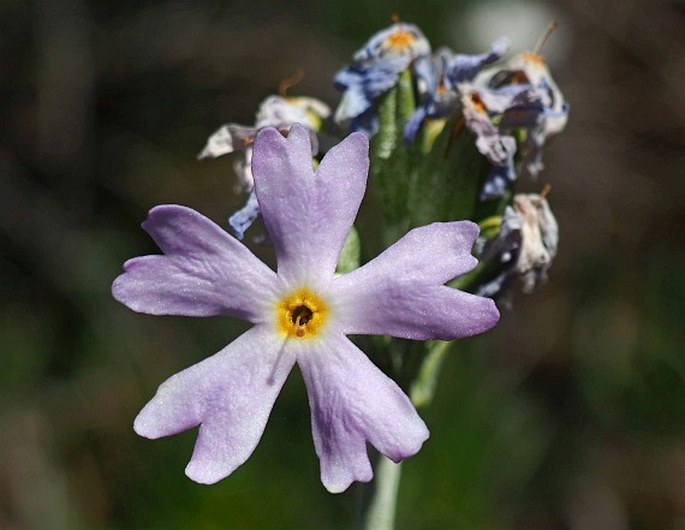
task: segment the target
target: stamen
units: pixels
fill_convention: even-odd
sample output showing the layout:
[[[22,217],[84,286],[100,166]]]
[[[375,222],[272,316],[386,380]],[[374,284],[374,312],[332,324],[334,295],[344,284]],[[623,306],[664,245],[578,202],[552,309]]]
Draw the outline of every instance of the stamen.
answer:
[[[551,192],[552,188],[552,186],[548,183],[546,183],[543,188],[540,194],[543,198],[546,198],[549,193]]]
[[[486,108],[484,103],[481,98],[479,93],[474,91],[471,95],[471,100],[476,110],[480,113],[486,113]]]
[[[303,68],[298,68],[291,76],[283,80],[279,84],[279,88],[278,92],[281,97],[287,97],[287,92],[291,87],[295,86],[301,82],[304,77],[304,72]]]
[[[527,76],[523,70],[516,70],[513,74],[511,80],[511,84],[527,84],[530,82]],[[525,57],[531,54],[524,54]],[[534,57],[539,57],[537,56],[531,56]]]
[[[313,314],[310,308],[304,305],[300,305],[293,312],[291,318],[296,327],[296,335],[299,337],[303,337],[305,334],[305,327],[308,322],[313,318]]]
[[[548,26],[544,33],[539,38],[533,50],[533,54],[539,55],[542,49],[546,43],[553,32],[557,29],[559,25],[556,21],[551,21]]]
[[[391,18],[391,20],[394,24],[398,24],[400,22],[400,18],[398,13],[393,13],[390,18]]]

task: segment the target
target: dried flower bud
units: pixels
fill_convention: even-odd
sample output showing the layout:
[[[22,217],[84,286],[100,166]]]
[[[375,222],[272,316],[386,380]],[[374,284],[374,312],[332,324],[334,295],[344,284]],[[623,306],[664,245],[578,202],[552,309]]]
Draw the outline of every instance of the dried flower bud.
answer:
[[[477,294],[494,298],[503,294],[514,279],[521,278],[523,293],[530,293],[547,280],[547,273],[557,252],[559,235],[557,222],[544,196],[539,194],[517,194],[513,200],[513,204],[505,209],[498,235],[493,240],[480,242],[478,254],[481,259],[491,261],[498,260],[503,270],[493,279],[484,284],[478,289]]]

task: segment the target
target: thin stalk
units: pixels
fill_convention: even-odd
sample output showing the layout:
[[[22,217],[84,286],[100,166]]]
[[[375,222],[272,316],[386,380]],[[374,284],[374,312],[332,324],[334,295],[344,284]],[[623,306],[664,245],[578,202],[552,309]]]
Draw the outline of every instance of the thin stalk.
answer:
[[[364,521],[364,530],[394,530],[395,512],[396,508],[397,496],[401,474],[401,463],[395,463],[381,454],[376,467],[375,480],[375,490]]]
[[[424,407],[430,404],[433,398],[437,384],[438,377],[446,355],[452,343],[445,341],[434,341],[429,348],[428,352],[423,360],[417,376],[411,386],[410,395],[411,400],[416,408]]]
[[[401,463],[397,464],[381,454],[376,467],[373,496],[367,510],[366,516],[364,520],[364,530],[394,530],[395,515],[401,472]],[[416,379],[412,384],[410,395],[412,401],[417,408],[427,406],[432,400],[441,366],[451,343],[442,341],[434,341],[422,363]]]

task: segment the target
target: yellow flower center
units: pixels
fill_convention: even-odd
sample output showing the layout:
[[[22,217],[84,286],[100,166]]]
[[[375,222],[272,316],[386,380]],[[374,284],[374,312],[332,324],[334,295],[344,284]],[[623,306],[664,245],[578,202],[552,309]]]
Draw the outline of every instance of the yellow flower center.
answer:
[[[325,303],[321,298],[308,288],[301,288],[282,298],[276,305],[276,320],[280,333],[288,338],[305,339],[315,338],[323,328],[328,314],[328,309]]]
[[[403,49],[409,47],[415,40],[414,35],[409,32],[399,30],[387,37],[385,41],[386,46],[397,49]]]
[[[544,58],[540,55],[536,53],[528,52],[526,52],[522,54],[522,58],[524,62],[527,62],[535,64],[541,65],[545,64]]]

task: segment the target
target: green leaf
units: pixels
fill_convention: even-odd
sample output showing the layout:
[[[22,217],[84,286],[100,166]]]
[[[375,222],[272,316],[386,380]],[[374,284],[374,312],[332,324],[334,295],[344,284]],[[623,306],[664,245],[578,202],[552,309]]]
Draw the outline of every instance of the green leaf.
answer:
[[[447,341],[433,341],[426,344],[426,353],[421,364],[417,375],[411,385],[410,396],[413,404],[418,408],[427,406],[432,402],[435,392],[441,368],[447,353],[452,343]]]
[[[407,70],[401,74],[397,85],[384,95],[378,107],[379,121],[379,130],[372,139],[370,152],[371,158],[371,175],[376,196],[385,221],[386,243],[393,241],[407,230],[408,220],[407,202],[412,168],[412,154],[403,141],[403,131],[405,125],[415,110],[415,103],[411,73]]]
[[[478,152],[475,143],[475,137],[466,127],[462,116],[458,115],[446,125],[434,141],[430,150],[424,157],[414,173],[408,197],[411,214],[411,226],[420,226],[431,222],[464,219],[474,219],[475,210],[481,186],[491,167],[486,158]]]
[[[340,255],[337,266],[336,271],[341,274],[350,272],[358,268],[360,264],[360,255],[361,245],[359,236],[356,228],[353,226],[348,234]]]

